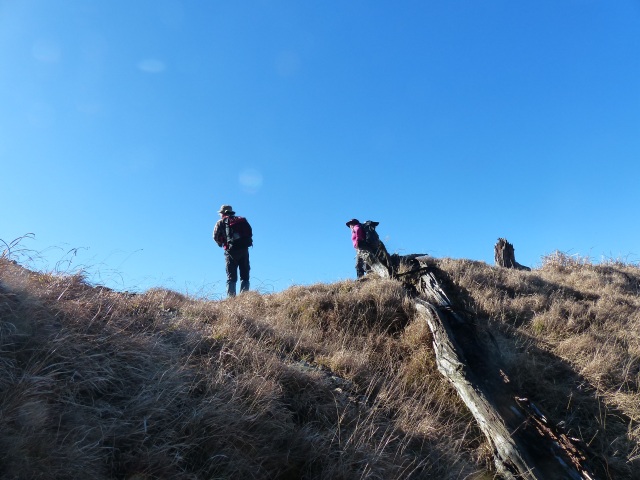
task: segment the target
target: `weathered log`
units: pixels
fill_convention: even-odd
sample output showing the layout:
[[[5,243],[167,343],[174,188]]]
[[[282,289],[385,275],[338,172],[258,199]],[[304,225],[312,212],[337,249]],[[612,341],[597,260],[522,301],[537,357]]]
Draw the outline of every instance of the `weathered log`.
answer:
[[[390,268],[382,262],[380,258],[377,254],[377,252],[365,251],[364,254],[364,259],[366,263],[366,271],[374,273],[383,278],[391,278]]]
[[[482,343],[472,324],[454,311],[453,306],[432,272],[422,273],[420,284],[423,299],[416,299],[416,307],[423,314],[432,333],[438,369],[452,384],[465,404],[474,416],[480,428],[494,449],[494,463],[499,474],[506,480],[524,479],[529,480],[555,479],[591,480],[595,477],[586,464],[586,457],[568,436],[550,424],[540,410],[527,399],[520,396],[513,391],[501,365],[499,354]]]
[[[529,271],[532,270],[528,267],[520,264],[515,260],[514,246],[504,238],[499,238],[494,247],[494,256],[496,265],[506,268],[510,268]]]
[[[429,256],[425,254],[413,254],[407,255],[389,254],[383,242],[381,242],[375,252],[367,252],[366,260],[368,269],[383,278],[394,278],[398,279],[401,277],[418,272],[421,270],[420,259],[424,259]]]
[[[499,351],[481,341],[471,321],[456,313],[451,302],[426,263],[426,256],[411,255],[406,258],[411,262],[418,262],[418,267],[411,271],[415,275],[403,276],[404,282],[411,281],[422,298],[415,298],[416,309],[423,314],[432,334],[438,369],[453,385],[461,398],[476,420],[479,427],[494,449],[494,464],[499,475],[506,480],[541,480],[552,479],[593,480],[595,476],[587,465],[587,457],[576,444],[577,440],[569,437],[557,427],[550,424],[541,410],[528,399],[514,391],[501,363]],[[380,257],[371,255],[370,268],[383,277],[394,276],[392,268],[382,264]],[[514,268],[527,268],[520,265],[514,260]]]
[[[394,267],[390,256],[383,242],[381,240],[375,250],[364,250],[363,255],[368,271],[371,271],[383,278],[391,278],[394,274]]]

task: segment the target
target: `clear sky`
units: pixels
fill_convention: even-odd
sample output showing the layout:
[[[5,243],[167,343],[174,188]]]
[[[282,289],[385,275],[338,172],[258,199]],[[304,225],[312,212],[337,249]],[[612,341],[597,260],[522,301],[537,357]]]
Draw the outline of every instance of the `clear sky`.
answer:
[[[104,0],[0,0],[0,239],[8,243],[29,232],[36,235],[20,244],[39,256],[40,268],[88,268],[90,279],[124,291],[160,286],[214,298],[224,294],[224,255],[210,238],[220,204],[230,204],[253,224],[252,287],[268,293],[290,286],[355,278],[354,252],[345,222],[353,217],[380,221],[378,230],[390,253],[416,253],[493,262],[493,247],[499,236],[515,244],[518,263],[538,267],[542,256],[556,250],[592,257],[638,261],[640,232],[640,0],[551,0],[289,1]]]

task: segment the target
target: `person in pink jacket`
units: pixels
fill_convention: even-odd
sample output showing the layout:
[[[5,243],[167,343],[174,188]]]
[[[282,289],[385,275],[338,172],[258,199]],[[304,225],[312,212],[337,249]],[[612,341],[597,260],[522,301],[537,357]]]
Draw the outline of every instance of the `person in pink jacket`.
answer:
[[[357,278],[364,276],[365,272],[368,269],[367,260],[368,251],[366,247],[366,242],[365,233],[359,221],[354,218],[345,223],[351,230],[352,235],[351,236],[353,245],[356,250],[356,270]]]

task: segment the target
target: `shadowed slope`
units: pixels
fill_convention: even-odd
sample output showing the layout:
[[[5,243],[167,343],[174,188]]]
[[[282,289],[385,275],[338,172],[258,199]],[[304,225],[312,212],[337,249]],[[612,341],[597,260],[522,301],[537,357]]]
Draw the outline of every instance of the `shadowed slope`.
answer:
[[[80,276],[55,276],[30,272],[0,258],[0,379],[0,476],[12,478],[373,478],[463,478],[481,469],[472,458],[480,440],[460,406],[445,399],[450,392],[434,374],[427,331],[413,320],[414,312],[399,283],[379,281],[353,282],[293,288],[280,294],[263,296],[253,293],[220,302],[197,301],[167,290],[152,290],[142,295],[128,295],[86,285]]]
[[[81,277],[34,273],[0,257],[0,476],[10,478],[265,478],[349,479],[354,478],[436,478],[441,479],[492,478],[491,450],[466,408],[436,368],[431,334],[399,282],[373,279],[294,287],[278,294],[262,295],[252,292],[225,301],[198,300],[159,288],[135,296],[87,285]],[[539,270],[524,272],[495,268],[479,262],[446,259],[432,260],[456,308],[475,317],[478,334],[498,347],[511,381],[572,434],[588,444],[600,478],[638,479],[638,352],[638,268],[621,265],[606,266],[546,264]]]
[[[474,329],[487,346],[498,353],[515,391],[520,392],[543,408],[552,425],[561,425],[568,435],[582,441],[599,478],[640,478],[640,407],[640,295],[640,268],[622,264],[593,265],[587,262],[577,262],[559,253],[546,259],[541,269],[527,272],[490,267],[480,262],[444,260],[433,263],[438,275],[447,285],[446,292],[454,292],[455,309],[468,318],[475,319]]]

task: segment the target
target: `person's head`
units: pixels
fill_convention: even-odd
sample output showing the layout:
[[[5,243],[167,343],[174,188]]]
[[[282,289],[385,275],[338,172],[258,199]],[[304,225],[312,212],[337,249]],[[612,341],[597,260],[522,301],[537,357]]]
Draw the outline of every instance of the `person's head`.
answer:
[[[358,220],[354,218],[346,222],[346,227],[347,226],[352,229],[353,229],[353,227],[360,224],[359,220]]]
[[[234,215],[235,213],[233,210],[232,206],[228,205],[222,205],[219,210],[218,213],[222,216]]]

